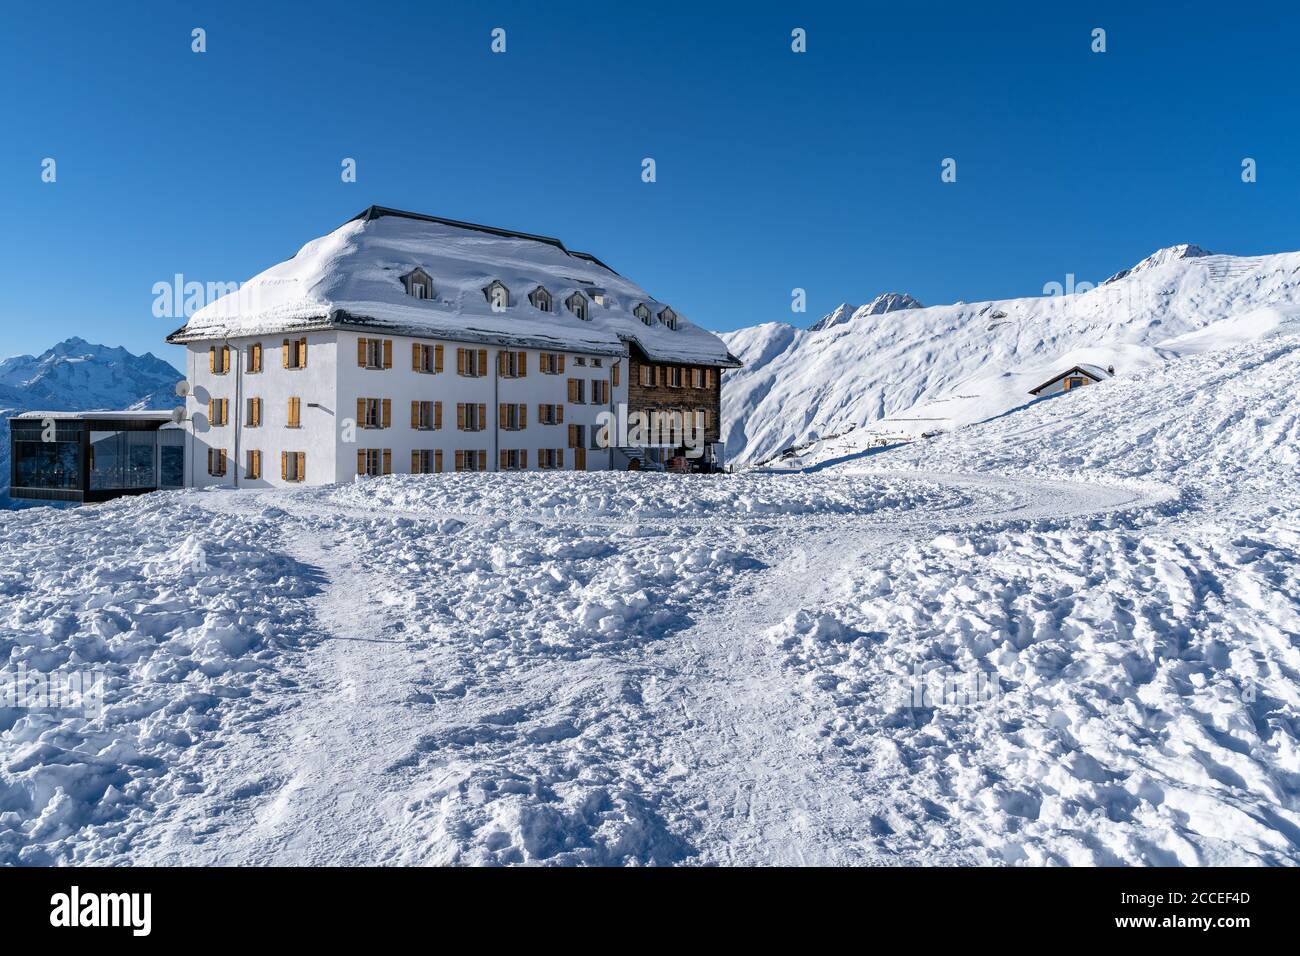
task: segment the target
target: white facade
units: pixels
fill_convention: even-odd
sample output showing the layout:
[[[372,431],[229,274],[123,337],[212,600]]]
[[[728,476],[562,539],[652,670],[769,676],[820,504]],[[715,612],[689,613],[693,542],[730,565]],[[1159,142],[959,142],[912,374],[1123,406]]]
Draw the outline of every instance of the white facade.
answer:
[[[194,341],[187,343],[190,392],[186,407],[190,433],[186,483],[199,487],[218,484],[258,487],[296,485],[292,472],[300,460],[304,469],[303,484],[325,484],[352,480],[360,469],[357,451],[374,449],[393,474],[411,473],[413,451],[428,450],[429,470],[435,471],[440,451],[442,471],[455,471],[459,452],[474,452],[490,472],[502,469],[501,451],[525,452],[526,470],[539,470],[546,450],[562,451],[564,469],[604,470],[612,467],[611,450],[595,447],[599,414],[627,402],[627,356],[568,351],[545,353],[564,356],[563,372],[543,373],[542,351],[436,338],[419,338],[374,331],[328,330]],[[412,402],[441,402],[441,427],[431,430],[412,427]],[[387,427],[367,427],[357,420],[359,398],[388,403]],[[433,373],[414,370],[412,345],[442,346],[442,371]],[[481,376],[461,375],[458,370],[457,349],[468,349],[487,358]],[[360,363],[359,339],[378,339],[391,364]],[[486,414],[480,430],[460,429],[456,407],[461,404],[481,407]],[[500,353],[524,353],[524,375],[502,375]],[[502,428],[501,405],[524,405],[523,428]],[[293,358],[305,338],[305,366],[284,367],[285,341]],[[563,423],[542,424],[541,406],[562,406]],[[212,401],[226,401],[227,422],[215,425],[209,416]],[[250,421],[249,399],[261,399],[261,422],[255,425]],[[250,371],[254,344],[262,346],[261,371]],[[260,476],[251,475],[249,451],[260,452]],[[579,380],[582,402],[571,401],[570,380]],[[298,399],[298,425],[290,425],[290,399]],[[222,462],[209,451],[224,451],[225,474],[211,474]],[[583,425],[579,452],[570,425]],[[291,462],[285,480],[284,455],[303,456]],[[224,349],[229,349],[229,370],[222,371]],[[209,354],[216,349],[215,372]]]

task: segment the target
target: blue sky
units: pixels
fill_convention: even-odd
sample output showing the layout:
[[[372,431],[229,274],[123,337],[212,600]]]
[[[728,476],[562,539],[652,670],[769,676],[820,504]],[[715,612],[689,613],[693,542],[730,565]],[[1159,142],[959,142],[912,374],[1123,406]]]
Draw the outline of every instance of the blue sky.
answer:
[[[722,331],[767,320],[808,324],[843,300],[860,303],[885,290],[909,291],[927,304],[1040,293],[1046,281],[1099,280],[1162,246],[1188,241],[1239,255],[1298,249],[1300,83],[1295,82],[1300,15],[1281,5],[1253,4],[1241,16],[1220,4],[1049,4],[549,3],[315,3],[308,12],[275,3],[27,4],[0,12],[0,319],[0,355],[39,351],[71,335],[177,359],[161,338],[180,322],[152,317],[153,285],[178,273],[200,281],[243,281],[374,203],[553,235],[598,256],[704,326]],[[808,313],[790,313],[792,288],[807,289]],[[791,53],[790,30],[807,29],[808,53]],[[208,52],[191,53],[191,28],[206,28]],[[1241,183],[1242,158],[1258,161],[1258,183]],[[507,30],[507,53],[490,53],[492,28]],[[1092,28],[1107,29],[1107,53],[1090,52]],[[340,181],[342,158],[357,159],[358,182]],[[943,158],[957,159],[957,183],[940,182]],[[43,158],[57,160],[57,183],[40,182]],[[656,159],[658,182],[641,182],[641,160]]]

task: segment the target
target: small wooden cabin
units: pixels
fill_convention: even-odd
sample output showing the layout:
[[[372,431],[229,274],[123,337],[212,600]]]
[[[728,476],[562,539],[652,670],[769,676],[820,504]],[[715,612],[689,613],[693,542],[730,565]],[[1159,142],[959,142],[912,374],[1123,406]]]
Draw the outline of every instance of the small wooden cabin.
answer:
[[[1028,392],[1035,397],[1043,397],[1068,391],[1100,382],[1114,375],[1114,366],[1104,369],[1095,365],[1086,364],[1075,366],[1057,375]]]

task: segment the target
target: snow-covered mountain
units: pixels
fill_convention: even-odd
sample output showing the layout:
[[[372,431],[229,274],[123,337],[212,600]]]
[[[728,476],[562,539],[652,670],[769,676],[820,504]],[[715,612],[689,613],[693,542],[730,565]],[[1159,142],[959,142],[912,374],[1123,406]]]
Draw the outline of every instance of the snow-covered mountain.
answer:
[[[880,294],[867,305],[859,307],[843,303],[816,323],[809,327],[809,331],[820,331],[846,322],[856,315],[876,315],[901,310],[923,308],[922,303],[909,294],[889,292]]]
[[[38,356],[20,355],[0,360],[0,507],[7,499],[6,491],[9,479],[9,450],[8,419],[15,413],[34,410],[71,411],[106,409],[167,409],[176,405],[175,384],[183,377],[172,365],[150,353],[138,356],[121,347],[112,347],[90,343],[77,336],[59,343]]]
[[[1300,305],[1300,252],[1256,257],[1217,256],[1190,244],[1163,249],[1096,287],[1069,294],[880,311],[873,304],[846,314],[843,306],[807,331],[776,322],[738,330],[721,336],[745,367],[725,374],[722,434],[730,461],[741,464],[767,461],[786,449],[853,432],[857,443],[919,436],[989,419],[1031,402],[1028,390],[1077,362],[1115,367],[1118,375],[1225,344],[1224,340],[1249,341],[1287,321]],[[1193,335],[1218,322],[1215,342]]]

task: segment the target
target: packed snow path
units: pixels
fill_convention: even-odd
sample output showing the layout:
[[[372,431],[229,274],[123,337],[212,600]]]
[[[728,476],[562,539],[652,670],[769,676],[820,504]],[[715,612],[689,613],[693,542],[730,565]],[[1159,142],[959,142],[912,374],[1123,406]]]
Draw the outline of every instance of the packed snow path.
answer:
[[[905,477],[928,489],[934,505],[870,513],[776,514],[749,519],[752,550],[731,575],[707,566],[695,602],[666,622],[659,640],[615,640],[550,656],[511,650],[499,661],[444,624],[424,633],[412,626],[438,599],[436,578],[394,578],[394,567],[370,560],[394,522],[414,541],[436,541],[449,532],[474,540],[507,521],[478,507],[458,512],[349,504],[355,494],[215,492],[192,497],[224,518],[270,514],[278,529],[264,544],[309,568],[319,587],[307,601],[317,639],[289,658],[294,701],[206,755],[201,792],[173,805],[139,835],[124,857],[134,863],[325,864],[468,862],[669,863],[900,863],[877,838],[892,806],[882,787],[842,759],[823,728],[828,716],[766,637],[798,607],[823,599],[843,573],[880,565],[899,546],[959,526],[1068,516],[1140,507],[1159,497],[1127,488],[970,475],[914,473]],[[524,539],[565,538],[586,523],[602,536],[678,534],[684,547],[704,543],[737,518],[568,516],[523,507],[508,520]],[[966,856],[936,852],[933,861],[959,862]],[[901,862],[924,862],[932,856],[922,851]]]

